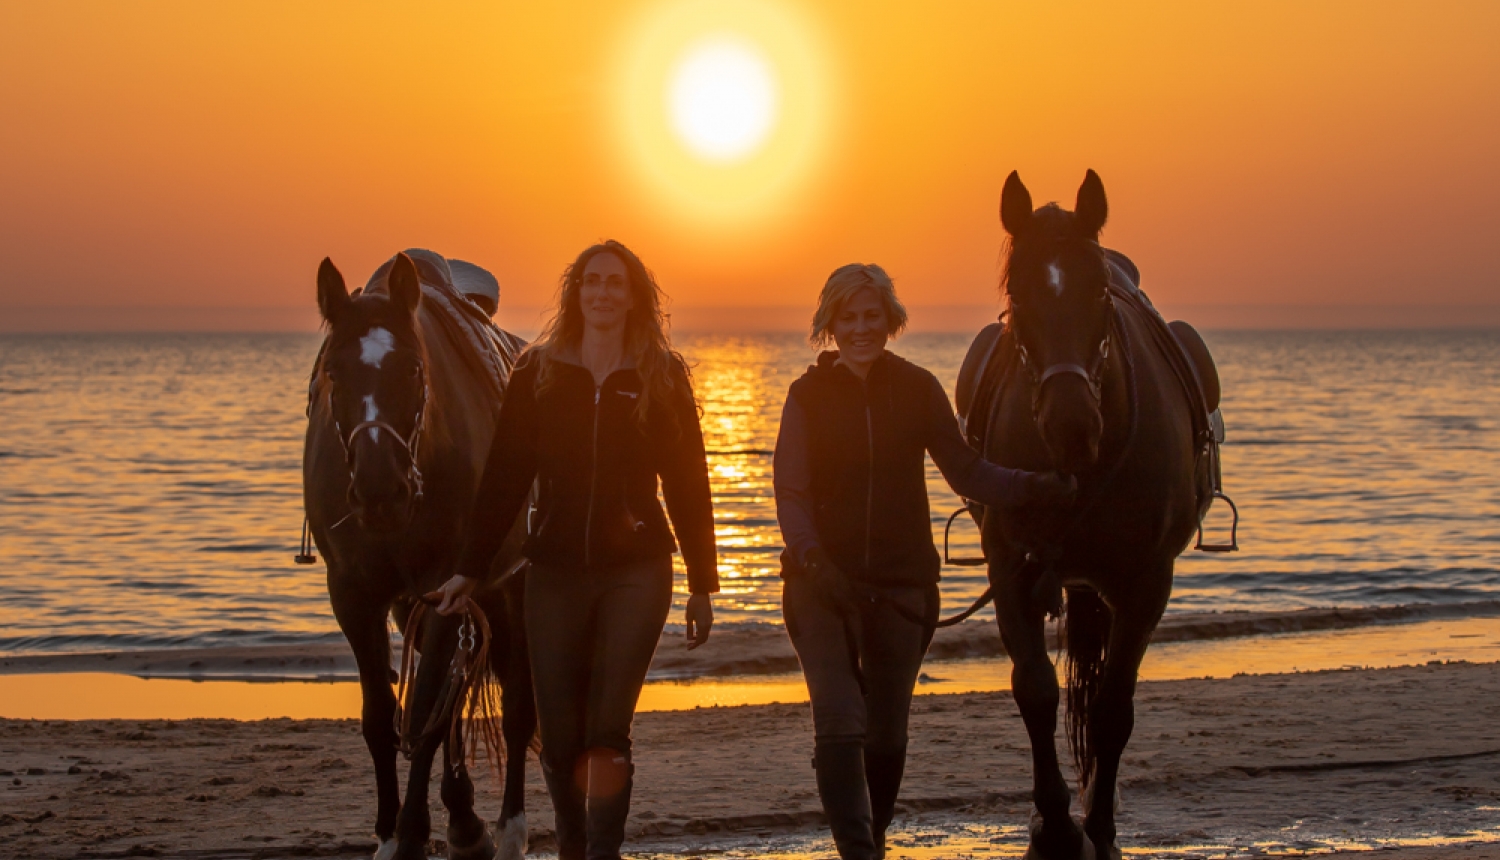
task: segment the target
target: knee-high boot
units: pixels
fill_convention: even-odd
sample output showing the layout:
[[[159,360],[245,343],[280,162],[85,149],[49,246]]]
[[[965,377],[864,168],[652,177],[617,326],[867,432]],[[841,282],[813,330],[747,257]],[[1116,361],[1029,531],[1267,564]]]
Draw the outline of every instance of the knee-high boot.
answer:
[[[585,860],[587,845],[587,811],[584,791],[577,783],[573,767],[569,765],[554,766],[544,759],[541,769],[554,808],[555,832],[559,860]]]
[[[871,799],[866,780],[863,744],[861,740],[816,741],[814,765],[818,790],[841,860],[878,860],[879,854],[872,833]]]
[[[903,747],[898,750],[886,751],[864,750],[864,759],[872,812],[872,835],[880,856],[884,858],[886,851],[886,832],[894,817],[895,806],[903,776],[907,750]]]
[[[591,753],[589,768],[590,777],[587,804],[587,860],[620,860],[632,792],[634,768],[628,753],[609,750]]]

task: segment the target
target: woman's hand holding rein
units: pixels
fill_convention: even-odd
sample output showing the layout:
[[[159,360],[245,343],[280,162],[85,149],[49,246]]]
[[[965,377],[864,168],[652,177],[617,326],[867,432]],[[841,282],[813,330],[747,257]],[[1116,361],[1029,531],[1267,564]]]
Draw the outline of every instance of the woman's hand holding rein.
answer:
[[[477,587],[479,581],[457,574],[453,576],[438,589],[424,595],[424,600],[435,605],[436,611],[441,615],[450,615],[463,610],[467,604],[470,596]]]
[[[1077,496],[1078,486],[1076,478],[1070,475],[1064,476],[1054,472],[1026,473],[1025,490],[1025,503],[1041,505],[1063,505],[1072,503]]]

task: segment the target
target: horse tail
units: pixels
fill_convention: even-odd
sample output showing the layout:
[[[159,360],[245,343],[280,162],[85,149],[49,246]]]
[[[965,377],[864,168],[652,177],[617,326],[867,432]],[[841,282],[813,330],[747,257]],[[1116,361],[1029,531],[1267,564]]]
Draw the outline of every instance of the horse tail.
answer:
[[[1106,656],[1111,624],[1110,611],[1098,594],[1090,590],[1068,588],[1066,592],[1066,608],[1063,624],[1066,641],[1067,718],[1070,746],[1079,777],[1080,793],[1086,792],[1093,778],[1096,754],[1089,741],[1089,724],[1092,706],[1098,693]]]

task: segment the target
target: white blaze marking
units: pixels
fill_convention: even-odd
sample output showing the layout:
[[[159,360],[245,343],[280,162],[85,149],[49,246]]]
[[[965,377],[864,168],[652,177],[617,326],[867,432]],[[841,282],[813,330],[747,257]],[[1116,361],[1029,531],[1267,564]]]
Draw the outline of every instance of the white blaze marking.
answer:
[[[1063,272],[1056,260],[1047,264],[1048,282],[1055,295],[1060,296],[1064,288],[1064,281]]]
[[[360,340],[361,354],[361,361],[365,364],[374,368],[379,368],[385,356],[394,350],[394,339],[392,334],[384,328],[378,327],[371,330]]]
[[[373,395],[365,395],[363,401],[365,410],[364,415],[364,421],[368,422],[379,420],[379,412]],[[369,427],[368,431],[373,443],[378,441],[378,428],[374,427]]]

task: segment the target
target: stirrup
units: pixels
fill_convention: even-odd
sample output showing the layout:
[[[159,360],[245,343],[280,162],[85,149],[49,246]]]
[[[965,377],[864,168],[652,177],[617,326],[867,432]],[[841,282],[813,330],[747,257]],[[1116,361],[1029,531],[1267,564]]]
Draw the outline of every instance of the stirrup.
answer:
[[[943,559],[944,565],[963,567],[975,567],[985,565],[988,560],[983,556],[952,559],[949,550],[949,535],[953,523],[960,515],[972,512],[968,504],[963,508],[957,510],[948,518],[944,531]]]
[[[1194,550],[1216,553],[1224,553],[1238,551],[1237,530],[1239,517],[1237,507],[1231,498],[1220,490],[1214,490],[1212,500],[1222,500],[1229,505],[1232,515],[1230,541],[1226,544],[1204,544],[1203,520],[1207,516],[1200,518],[1198,526],[1198,537]]]
[[[310,535],[308,518],[304,517],[300,549],[299,553],[294,556],[294,563],[301,565],[313,565],[319,560],[313,550],[313,543]]]

